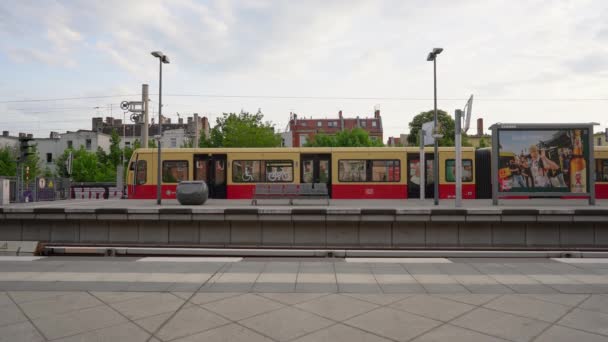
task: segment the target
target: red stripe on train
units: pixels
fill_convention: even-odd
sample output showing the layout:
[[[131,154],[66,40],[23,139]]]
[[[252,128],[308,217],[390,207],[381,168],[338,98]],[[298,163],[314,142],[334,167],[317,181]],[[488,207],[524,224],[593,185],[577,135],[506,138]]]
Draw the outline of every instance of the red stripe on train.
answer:
[[[403,199],[407,198],[407,186],[404,184],[368,184],[370,185],[362,184],[332,184],[332,198],[337,199]]]

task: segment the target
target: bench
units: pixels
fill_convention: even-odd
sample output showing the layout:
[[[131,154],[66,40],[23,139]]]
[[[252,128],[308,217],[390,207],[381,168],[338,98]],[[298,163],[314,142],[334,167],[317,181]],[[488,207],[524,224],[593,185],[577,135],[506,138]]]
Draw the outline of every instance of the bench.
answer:
[[[293,205],[293,199],[325,199],[329,206],[329,195],[328,188],[326,183],[305,183],[303,184],[256,184],[255,187],[253,197],[251,204],[253,205],[257,205],[259,199],[289,199],[289,204]]]

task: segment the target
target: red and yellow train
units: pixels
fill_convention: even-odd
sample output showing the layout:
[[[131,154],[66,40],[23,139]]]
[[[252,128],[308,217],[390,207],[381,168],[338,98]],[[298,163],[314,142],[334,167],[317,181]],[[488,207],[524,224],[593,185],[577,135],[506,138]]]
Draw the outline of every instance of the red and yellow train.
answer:
[[[162,197],[168,199],[175,198],[176,187],[179,181],[192,180],[204,180],[209,186],[210,198],[229,199],[251,199],[256,183],[327,183],[331,198],[338,199],[396,199],[419,198],[420,191],[425,191],[426,197],[433,197],[434,182],[432,169],[434,156],[432,148],[425,149],[425,184],[420,185],[420,155],[417,147],[371,147],[367,148],[235,148],[213,149],[202,148],[164,149],[162,153]],[[490,150],[464,147],[462,153],[463,199],[491,198],[490,173]],[[128,197],[132,199],[156,199],[157,149],[137,149],[131,157],[127,179]],[[455,151],[453,147],[441,147],[439,151],[439,198],[455,198]],[[594,151],[595,163],[594,168],[596,180],[596,198],[608,198],[608,147],[596,147]]]

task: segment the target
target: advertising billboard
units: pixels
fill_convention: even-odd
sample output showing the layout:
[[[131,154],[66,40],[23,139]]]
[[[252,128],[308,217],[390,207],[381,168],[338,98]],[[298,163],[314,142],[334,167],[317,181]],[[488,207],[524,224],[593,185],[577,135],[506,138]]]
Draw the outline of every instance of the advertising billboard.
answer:
[[[593,126],[589,124],[497,124],[492,127],[493,133],[493,170],[494,188],[498,195],[528,195],[532,196],[593,195],[593,175],[591,171],[593,163],[592,144]]]

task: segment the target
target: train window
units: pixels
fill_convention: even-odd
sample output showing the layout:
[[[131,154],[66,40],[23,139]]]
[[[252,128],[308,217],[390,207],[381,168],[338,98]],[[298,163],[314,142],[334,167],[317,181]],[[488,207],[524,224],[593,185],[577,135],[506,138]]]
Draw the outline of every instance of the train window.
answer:
[[[143,160],[139,161],[137,161],[136,174],[136,184],[138,185],[142,185],[146,183],[147,181],[147,162]]]
[[[367,165],[366,160],[339,160],[339,165],[338,169],[339,177],[339,181],[344,182],[365,182],[367,178]]]
[[[471,159],[462,159],[462,182],[471,182],[473,179],[473,168]],[[455,169],[455,159],[447,159],[445,162],[445,176],[446,182],[456,182]]]
[[[396,182],[400,181],[400,160],[372,160],[372,182]]]
[[[262,161],[265,165],[265,182],[293,182],[293,161],[289,160],[274,160],[272,161]]]
[[[233,172],[232,176],[233,182],[242,183],[261,182],[262,179],[261,174],[261,162],[256,160],[237,160],[233,162],[232,172]]]
[[[169,160],[167,161],[163,161],[162,176],[162,181],[166,183],[177,183],[180,181],[188,180],[188,161],[179,161]]]
[[[608,159],[597,159],[595,160],[596,166],[596,181],[599,182],[608,182]]]
[[[225,168],[226,161],[224,160],[215,160],[215,180],[214,180],[216,184],[224,184],[226,179],[226,166]]]
[[[195,171],[194,169],[195,176],[195,180],[202,180],[206,181],[208,180],[207,173],[208,175],[208,171],[207,169],[208,165],[207,160],[200,159],[195,161]]]

